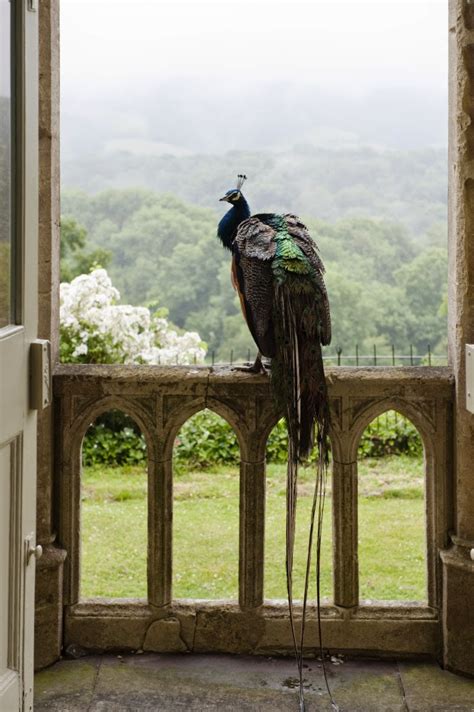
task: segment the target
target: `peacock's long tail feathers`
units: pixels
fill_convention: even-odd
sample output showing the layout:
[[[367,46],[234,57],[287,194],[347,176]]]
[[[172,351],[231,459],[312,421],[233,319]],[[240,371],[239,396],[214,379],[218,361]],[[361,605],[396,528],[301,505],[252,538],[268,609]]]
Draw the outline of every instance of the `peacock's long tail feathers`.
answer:
[[[286,569],[290,621],[300,680],[300,710],[304,710],[303,677],[303,658],[305,621],[313,541],[316,535],[317,600],[320,647],[322,654],[320,603],[320,570],[322,523],[329,448],[329,410],[321,347],[331,342],[331,323],[328,297],[323,278],[324,268],[316,246],[304,224],[293,214],[261,213],[242,221],[239,225],[232,243],[234,283],[238,289],[245,318],[261,354],[272,359],[271,375],[274,395],[287,423],[289,442],[287,474]],[[293,576],[298,470],[299,464],[307,460],[316,444],[318,448],[318,455],[306,571],[301,635],[296,635],[293,600]],[[328,686],[332,707],[336,708]],[[323,654],[322,663],[327,684]]]
[[[273,322],[275,326],[276,353],[272,363],[272,381],[274,394],[286,420],[289,439],[287,471],[286,550],[286,573],[290,623],[299,675],[299,696],[300,712],[304,711],[303,668],[303,655],[307,602],[315,524],[316,520],[316,578],[319,643],[324,676],[333,709],[337,709],[328,684],[323,651],[320,608],[321,604],[320,581],[321,543],[329,449],[329,410],[326,383],[324,373],[318,320],[314,308],[315,293],[312,285],[298,275],[292,275],[280,283],[276,283]],[[318,450],[315,485],[311,516],[305,577],[301,631],[298,641],[295,624],[293,600],[293,566],[295,535],[298,466],[310,456],[316,435]]]
[[[326,459],[328,455],[329,413],[326,383],[324,373],[318,317],[314,307],[315,292],[311,283],[297,276],[292,276],[276,286],[273,320],[275,332],[276,354],[272,362],[272,376],[273,390],[278,404],[285,415],[289,435],[293,448],[293,458],[300,463],[306,461],[312,452],[316,430],[316,443]]]

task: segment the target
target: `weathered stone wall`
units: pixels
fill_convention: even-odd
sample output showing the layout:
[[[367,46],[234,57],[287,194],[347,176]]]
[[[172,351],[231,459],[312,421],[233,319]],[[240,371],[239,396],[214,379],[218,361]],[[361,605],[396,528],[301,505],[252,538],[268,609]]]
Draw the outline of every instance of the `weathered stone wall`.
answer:
[[[465,377],[465,344],[474,342],[474,73],[474,5],[466,0],[451,0],[449,10],[450,69],[449,74],[450,109],[449,138],[450,142],[449,157],[449,354],[455,380],[454,449],[455,477],[455,531],[450,549],[443,553],[444,571],[444,663],[450,669],[474,675],[474,563],[470,558],[470,553],[474,548],[474,416],[466,410]]]
[[[59,0],[42,0],[39,5],[39,230],[38,337],[50,340],[53,363],[57,360],[59,341],[59,253],[60,227],[59,130]],[[62,566],[66,554],[53,544],[55,537],[52,514],[54,497],[53,486],[53,461],[54,455],[53,438],[53,407],[38,412],[37,485],[37,542],[43,546],[43,555],[36,565],[36,614],[35,663],[37,667],[42,667],[56,660],[60,653],[62,641],[62,610],[59,603],[62,595]]]
[[[247,374],[229,369],[103,366],[64,366],[57,369],[54,384],[57,424],[56,460],[59,514],[58,529],[59,543],[69,552],[65,567],[66,643],[95,649],[128,648],[134,649],[288,653],[292,645],[287,608],[263,600],[265,495],[265,454],[267,438],[278,417],[267,376]],[[452,384],[449,368],[358,369],[335,368],[327,372],[332,416],[333,488],[334,598],[323,610],[324,643],[332,648],[382,653],[437,653],[441,650],[439,549],[446,546],[452,522],[447,464],[449,460]],[[376,416],[392,407],[410,418],[420,432],[425,448],[427,518],[427,605],[374,607],[359,600],[357,542],[357,448],[364,429]],[[133,417],[145,435],[148,447],[148,602],[81,602],[79,593],[80,567],[80,529],[81,443],[88,427],[101,413],[117,407]],[[173,485],[172,448],[179,429],[190,416],[207,406],[231,423],[240,445],[239,601],[230,602],[187,602],[172,600],[172,525]],[[312,607],[307,642],[314,648],[317,635]]]

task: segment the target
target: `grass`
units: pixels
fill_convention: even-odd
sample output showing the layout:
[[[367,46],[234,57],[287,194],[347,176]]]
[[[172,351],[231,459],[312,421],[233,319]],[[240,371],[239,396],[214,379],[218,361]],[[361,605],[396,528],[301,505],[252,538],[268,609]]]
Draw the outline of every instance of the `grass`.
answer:
[[[106,597],[146,597],[147,513],[147,489],[146,474],[142,468],[132,467],[90,467],[84,469],[83,476],[81,519],[81,597],[101,596]]]
[[[376,460],[364,459],[359,465],[359,554],[361,598],[385,600],[425,600],[425,534],[423,486],[423,466],[421,460],[400,456]],[[238,468],[222,467],[204,471],[187,470],[180,467],[175,470],[173,524],[174,598],[237,598],[238,577],[239,485]],[[82,552],[81,597],[146,597],[146,539],[147,535],[146,474],[142,468],[94,466],[84,469],[82,496]],[[270,465],[267,470],[267,501],[265,547],[265,598],[285,599],[285,466]],[[312,469],[302,470],[300,477],[294,579],[294,597],[299,598],[302,594],[308,522],[312,499]],[[323,537],[322,570],[322,596],[332,597],[331,499],[329,486]],[[315,585],[313,574],[310,592],[314,597]]]

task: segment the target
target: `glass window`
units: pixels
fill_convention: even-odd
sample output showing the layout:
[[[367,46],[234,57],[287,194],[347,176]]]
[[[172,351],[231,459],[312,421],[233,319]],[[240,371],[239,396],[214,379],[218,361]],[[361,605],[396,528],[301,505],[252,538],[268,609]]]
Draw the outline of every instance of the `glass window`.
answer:
[[[0,329],[13,321],[12,284],[12,207],[12,112],[11,49],[11,6],[9,0],[0,0]]]

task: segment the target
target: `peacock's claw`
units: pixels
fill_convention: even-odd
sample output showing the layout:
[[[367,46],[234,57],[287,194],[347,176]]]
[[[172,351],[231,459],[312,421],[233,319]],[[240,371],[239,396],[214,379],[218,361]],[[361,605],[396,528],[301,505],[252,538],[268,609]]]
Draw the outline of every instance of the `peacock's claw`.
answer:
[[[265,363],[260,355],[258,355],[255,360],[254,364],[246,364],[242,366],[234,367],[234,371],[235,370],[241,371],[249,373],[257,373],[270,374],[270,360],[266,358]]]

